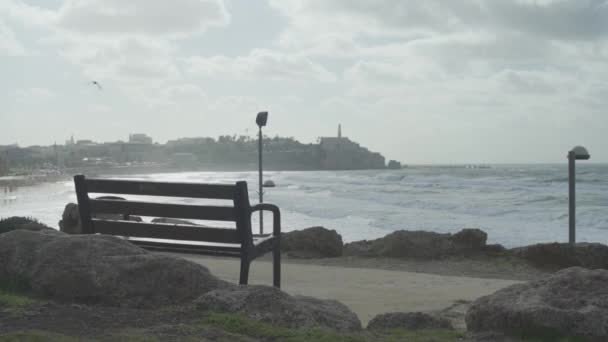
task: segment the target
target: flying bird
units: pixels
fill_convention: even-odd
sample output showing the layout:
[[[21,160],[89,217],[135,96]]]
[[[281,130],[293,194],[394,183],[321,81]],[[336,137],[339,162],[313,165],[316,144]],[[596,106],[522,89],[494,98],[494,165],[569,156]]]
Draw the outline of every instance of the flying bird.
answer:
[[[99,90],[100,90],[104,89],[102,87],[97,81],[94,80],[89,83],[90,84],[97,86]]]

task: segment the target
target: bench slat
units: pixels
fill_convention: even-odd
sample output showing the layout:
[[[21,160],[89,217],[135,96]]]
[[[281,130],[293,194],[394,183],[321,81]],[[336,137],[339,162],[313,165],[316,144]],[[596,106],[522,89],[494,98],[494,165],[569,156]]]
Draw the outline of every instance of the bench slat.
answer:
[[[87,178],[86,181],[87,192],[92,193],[119,194],[178,197],[201,198],[233,200],[236,188],[234,185],[218,184],[182,183],[156,182],[129,180],[101,179],[93,179]]]
[[[143,216],[164,217],[184,219],[194,219],[216,221],[236,221],[236,216],[234,207],[222,206],[203,206],[146,202],[118,200],[96,199],[90,199],[91,212],[95,214],[101,213],[114,214],[125,214]]]
[[[135,237],[161,239],[191,241],[199,241],[219,243],[240,244],[241,242],[236,229],[198,227],[194,226],[148,223],[125,221],[102,220],[93,218],[93,222],[94,232],[97,233],[130,237]]]
[[[182,253],[206,255],[228,256],[233,257],[241,257],[241,249],[238,245],[233,247],[223,246],[200,246],[181,244],[174,243],[158,242],[135,240],[130,239],[128,241],[145,249],[163,252]]]

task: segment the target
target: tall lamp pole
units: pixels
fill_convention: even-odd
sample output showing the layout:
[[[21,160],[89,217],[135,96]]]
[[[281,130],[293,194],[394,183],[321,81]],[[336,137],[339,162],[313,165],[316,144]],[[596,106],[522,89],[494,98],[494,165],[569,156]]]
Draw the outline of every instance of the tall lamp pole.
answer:
[[[569,244],[574,245],[576,241],[576,220],[575,181],[575,160],[587,160],[591,157],[588,152],[584,147],[580,146],[575,146],[568,154],[569,168]]]
[[[259,203],[263,203],[263,174],[262,151],[262,142],[263,138],[262,131],[262,127],[266,125],[268,116],[268,112],[266,111],[264,112],[258,112],[256,119],[256,123],[259,128],[259,139],[258,143],[259,157]],[[259,211],[260,218],[259,223],[260,221],[260,234],[263,234],[263,211]]]

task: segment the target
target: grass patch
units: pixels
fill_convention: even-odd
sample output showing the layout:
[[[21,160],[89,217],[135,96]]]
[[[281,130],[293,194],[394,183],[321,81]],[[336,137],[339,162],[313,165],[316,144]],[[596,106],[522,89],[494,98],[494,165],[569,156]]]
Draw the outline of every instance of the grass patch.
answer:
[[[582,337],[564,337],[560,338],[552,337],[547,337],[545,338],[523,338],[522,340],[526,342],[589,342],[590,340],[586,338]]]
[[[451,330],[418,330],[393,329],[382,332],[381,336],[377,336],[373,339],[374,341],[389,342],[405,341],[420,342],[443,342],[460,341],[465,335],[463,332]]]
[[[156,338],[143,335],[131,334],[120,334],[101,339],[92,339],[70,336],[42,331],[21,331],[0,335],[0,342],[111,342],[161,342]]]
[[[31,288],[29,282],[20,278],[12,278],[10,279],[0,279],[0,307],[19,308],[27,306],[35,302],[35,300],[28,295]]]
[[[310,329],[291,329],[259,321],[249,319],[240,315],[230,314],[220,314],[212,313],[204,320],[202,324],[212,326],[231,333],[268,340],[292,342],[316,341],[323,342],[365,342],[364,338],[358,336],[343,334],[329,330],[316,328]]]
[[[23,331],[21,332],[16,332],[5,334],[0,335],[0,342],[87,342],[92,341],[87,339],[77,338],[64,335],[40,331]]]
[[[21,308],[29,305],[35,302],[35,300],[31,298],[24,295],[0,289],[0,307]]]

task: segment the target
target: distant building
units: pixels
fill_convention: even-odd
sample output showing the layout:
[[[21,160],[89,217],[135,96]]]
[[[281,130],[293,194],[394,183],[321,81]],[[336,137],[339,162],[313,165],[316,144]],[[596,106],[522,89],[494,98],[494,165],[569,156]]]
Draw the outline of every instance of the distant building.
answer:
[[[5,151],[14,149],[18,149],[19,147],[19,145],[17,144],[12,144],[10,145],[0,145],[0,151]]]
[[[401,169],[402,167],[401,163],[395,160],[390,160],[387,167],[389,168],[387,169]]]
[[[130,134],[129,137],[129,143],[134,144],[151,144],[153,143],[153,139],[147,135],[145,134],[139,133],[135,133],[137,134]]]
[[[175,140],[169,140],[166,145],[170,147],[175,146],[194,145],[198,145],[211,144],[216,142],[213,138],[205,137],[193,137],[191,138],[182,138]]]
[[[65,141],[65,145],[68,146],[73,146],[75,144],[74,135],[72,135],[70,139]]]
[[[321,169],[336,170],[369,169],[381,169],[385,168],[385,159],[381,154],[372,152],[347,138],[342,136],[341,125],[338,125],[338,137],[321,137],[319,146],[321,159],[320,162]]]

